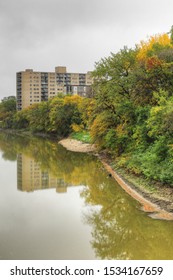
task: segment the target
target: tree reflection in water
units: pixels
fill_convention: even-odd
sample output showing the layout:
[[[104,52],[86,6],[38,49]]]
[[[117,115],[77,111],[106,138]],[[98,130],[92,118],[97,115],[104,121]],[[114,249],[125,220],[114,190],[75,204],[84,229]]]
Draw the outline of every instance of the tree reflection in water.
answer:
[[[85,214],[85,221],[92,226],[92,239],[91,243],[97,256],[102,259],[173,259],[173,250],[171,249],[173,245],[173,221],[168,221],[154,220],[147,216],[148,215],[140,210],[140,205],[130,197],[116,184],[112,178],[106,178],[104,171],[103,173],[95,176],[96,181],[88,186],[82,191],[81,195],[85,200],[86,204],[97,205],[101,205],[99,207]]]
[[[91,226],[92,236],[91,244],[98,259],[173,259],[173,221],[155,220],[147,216],[147,214],[140,210],[140,205],[121,189],[113,178],[108,177],[106,172],[97,158],[91,155],[70,152],[59,145],[57,145],[57,141],[52,141],[34,137],[22,137],[0,133],[0,149],[3,153],[4,160],[17,160],[17,155],[21,154],[34,159],[39,165],[44,175],[48,173],[60,179],[63,178],[65,185],[83,185],[84,187],[80,195],[84,199],[86,206],[84,213],[84,221]]]

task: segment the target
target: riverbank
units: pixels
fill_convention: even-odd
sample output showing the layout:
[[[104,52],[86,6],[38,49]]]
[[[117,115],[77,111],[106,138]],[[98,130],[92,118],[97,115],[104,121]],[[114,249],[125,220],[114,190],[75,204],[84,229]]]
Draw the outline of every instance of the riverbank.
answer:
[[[68,150],[76,152],[93,153],[98,156],[104,167],[107,171],[118,183],[127,193],[140,203],[143,211],[147,212],[150,217],[157,219],[173,220],[173,188],[166,186],[162,186],[162,188],[156,185],[153,190],[153,188],[148,189],[144,184],[140,185],[135,184],[133,177],[133,182],[123,174],[123,176],[118,172],[111,166],[111,162],[109,158],[98,153],[95,145],[87,144],[77,140],[67,138],[58,142]]]
[[[54,140],[66,148],[66,149],[74,152],[91,153],[97,156],[104,166],[110,176],[112,176],[127,193],[140,203],[143,211],[147,212],[153,218],[160,219],[173,220],[173,188],[166,185],[159,184],[158,182],[153,182],[151,183],[134,175],[130,173],[126,172],[126,170],[119,169],[112,163],[111,159],[107,155],[102,153],[98,153],[96,146],[73,139],[68,138],[59,141],[56,137],[51,137],[53,136],[41,133],[35,134],[25,130],[6,130],[0,129],[0,130],[9,134],[22,136],[27,137],[35,136],[43,138],[53,139]]]
[[[75,152],[81,152],[85,153],[96,152],[96,146],[93,144],[85,143],[78,140],[73,139],[69,138],[65,139],[63,139],[59,141],[59,145],[60,144],[68,150]]]

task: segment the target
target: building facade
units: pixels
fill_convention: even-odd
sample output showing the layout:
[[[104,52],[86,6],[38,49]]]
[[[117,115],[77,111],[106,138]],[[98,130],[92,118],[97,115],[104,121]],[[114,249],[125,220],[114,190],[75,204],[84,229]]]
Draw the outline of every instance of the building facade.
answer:
[[[77,95],[75,94],[85,97],[91,96],[91,86],[93,81],[92,77],[91,72],[83,73],[68,73],[65,66],[61,66],[55,67],[55,72],[36,72],[31,69],[27,69],[16,74],[16,86],[17,110],[21,110],[35,103],[38,103],[42,101],[46,101],[60,93],[66,94]]]

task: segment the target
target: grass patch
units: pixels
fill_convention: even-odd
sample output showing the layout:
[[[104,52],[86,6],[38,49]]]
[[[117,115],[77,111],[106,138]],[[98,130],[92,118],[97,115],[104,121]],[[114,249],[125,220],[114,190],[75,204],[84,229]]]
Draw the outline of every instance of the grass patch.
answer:
[[[85,143],[91,143],[91,138],[89,132],[85,131],[81,131],[79,132],[74,132],[69,136],[73,139],[75,139],[81,141]]]

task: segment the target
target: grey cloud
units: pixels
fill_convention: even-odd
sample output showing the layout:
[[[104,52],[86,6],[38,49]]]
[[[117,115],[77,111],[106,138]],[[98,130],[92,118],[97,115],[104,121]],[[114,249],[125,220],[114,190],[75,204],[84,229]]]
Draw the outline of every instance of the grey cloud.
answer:
[[[172,14],[173,4],[172,0],[77,0],[0,0],[0,73],[1,77],[0,92],[0,96],[5,96],[15,92],[15,72],[29,68],[33,68],[37,70],[52,71],[55,65],[63,64],[75,71],[84,71],[93,67],[95,62],[102,57],[109,55],[111,51],[116,52],[125,45],[131,46],[143,39],[148,35],[169,31],[172,24]]]
[[[157,0],[136,1],[132,0],[131,1],[119,0],[94,0],[90,1],[80,0],[49,0],[45,1],[41,0],[16,0],[14,1],[8,0],[1,1],[1,23],[3,27],[0,32],[0,35],[4,37],[4,42],[9,43],[11,42],[17,46],[21,47],[22,46],[27,47],[32,41],[32,44],[37,45],[37,40],[44,41],[49,40],[51,36],[59,36],[73,32],[77,29],[82,28],[81,36],[91,28],[95,28],[100,29],[109,24],[110,28],[114,27],[116,32],[116,28],[123,27],[128,29],[138,21],[139,26],[142,20],[146,21],[146,26],[150,23],[153,17],[153,11],[150,7],[152,3],[157,3],[155,10],[158,15],[157,7],[159,7]]]
[[[28,31],[29,29],[43,31],[55,29],[59,32],[80,26],[87,27],[97,25],[101,27],[106,24],[113,22],[115,24],[127,25],[131,22],[135,22],[136,19],[143,18],[147,14],[151,15],[150,8],[146,5],[153,2],[158,2],[155,0],[149,0],[143,1],[141,6],[141,1],[109,0],[94,0],[90,1],[80,0],[49,0],[45,1],[41,0],[30,1],[22,0],[17,0],[13,1],[9,0],[4,0],[0,13],[4,19],[5,24],[3,28],[9,31],[19,28],[22,35],[22,30]]]

